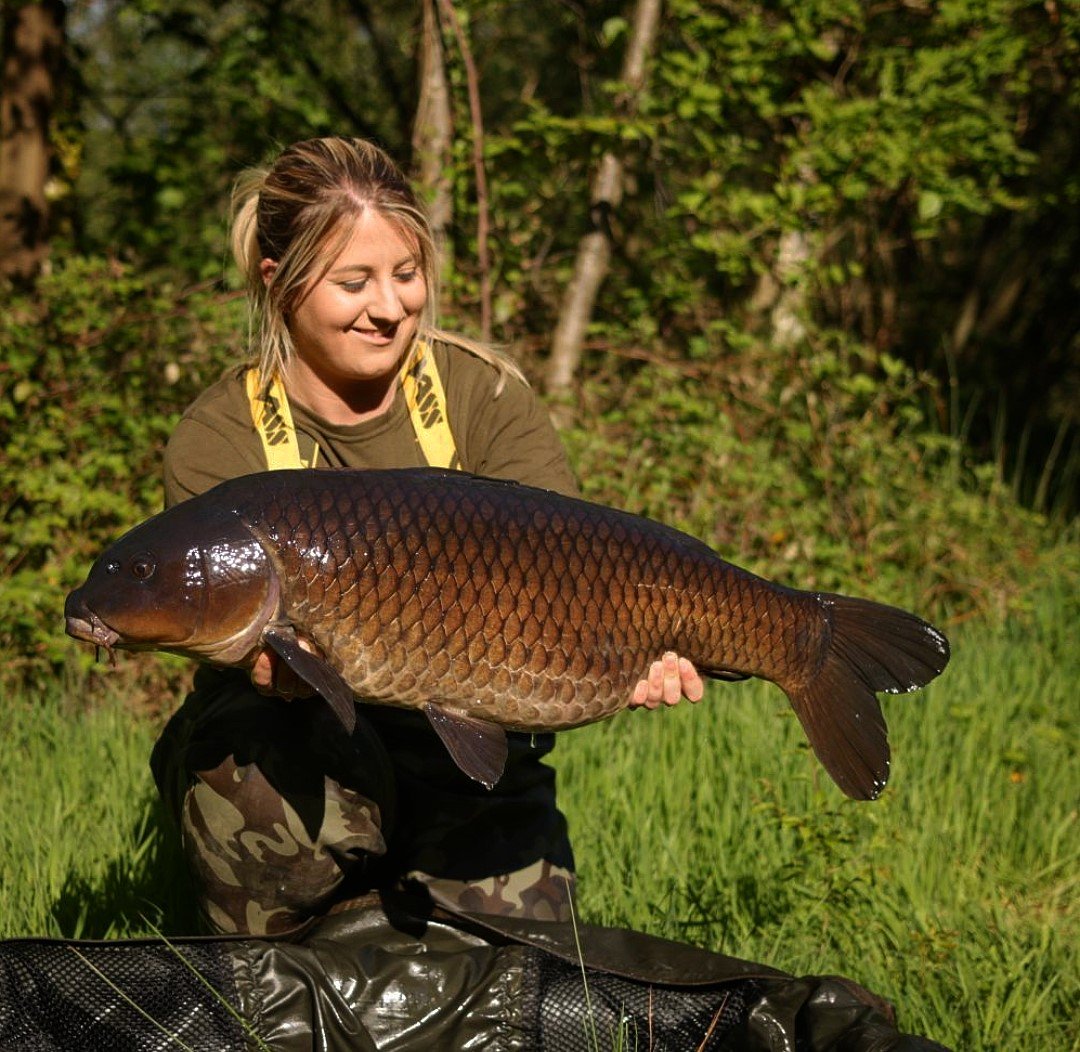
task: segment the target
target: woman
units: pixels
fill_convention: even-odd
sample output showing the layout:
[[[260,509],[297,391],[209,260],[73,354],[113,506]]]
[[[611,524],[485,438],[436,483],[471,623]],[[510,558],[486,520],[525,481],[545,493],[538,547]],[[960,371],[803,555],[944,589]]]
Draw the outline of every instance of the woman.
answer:
[[[564,820],[555,807],[553,774],[543,763],[553,736],[512,735],[506,774],[491,793],[461,775],[420,715],[371,706],[348,738],[325,706],[288,702],[298,686],[264,654],[246,672],[199,669],[195,687],[154,748],[154,775],[179,820],[210,924],[252,938],[81,945],[22,939],[0,945],[0,1047],[158,1048],[162,1032],[181,1035],[192,1048],[356,1049],[593,1048],[597,1034],[617,1034],[626,1047],[764,1050],[801,1046],[857,1052],[944,1052],[939,1045],[898,1034],[881,1000],[843,979],[796,979],[767,967],[628,931],[546,922],[566,915],[573,866]],[[174,503],[231,476],[277,465],[419,466],[436,462],[570,491],[573,481],[547,419],[514,370],[483,349],[430,327],[435,268],[427,226],[406,183],[384,154],[364,142],[329,138],[291,146],[244,200],[236,223],[237,256],[251,286],[261,362],[254,372],[240,369],[206,391],[186,413],[166,451],[167,500]],[[668,656],[634,692],[636,703],[652,705],[702,694],[694,669]],[[260,939],[322,912],[327,914],[289,939]],[[80,960],[106,982],[71,969]],[[415,876],[429,889],[396,886]]]
[[[169,442],[165,459],[166,501],[171,505],[234,476],[276,467],[453,467],[573,494],[575,483],[549,419],[515,367],[483,346],[433,327],[438,264],[430,229],[414,193],[387,154],[361,139],[325,138],[298,143],[284,151],[269,171],[254,173],[239,189],[232,247],[248,284],[257,365],[236,370],[204,392],[187,411]],[[247,673],[201,668],[192,691],[155,746],[152,764],[158,785],[181,827],[205,915],[216,930],[259,935],[285,930],[354,892],[411,878],[424,883],[440,900],[470,911],[565,920],[573,881],[573,860],[564,819],[555,806],[554,774],[543,762],[554,736],[511,734],[506,772],[493,791],[485,790],[461,775],[419,713],[369,708],[350,739],[327,722],[322,708],[288,703],[303,687],[269,652],[259,653]],[[690,663],[668,653],[636,687],[631,703],[651,707],[703,696],[702,682]]]

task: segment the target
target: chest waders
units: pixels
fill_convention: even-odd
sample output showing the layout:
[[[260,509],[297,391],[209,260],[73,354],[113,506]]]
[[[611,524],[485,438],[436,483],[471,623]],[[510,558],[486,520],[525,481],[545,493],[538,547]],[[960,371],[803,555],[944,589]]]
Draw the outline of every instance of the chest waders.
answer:
[[[210,1052],[266,1048],[278,1052],[456,1052],[596,1052],[610,1049],[692,1052],[949,1052],[936,1043],[898,1032],[889,1005],[847,979],[797,978],[771,968],[631,931],[468,912],[433,888],[412,885],[340,902],[329,914],[277,937],[221,937],[110,941],[19,939],[0,942],[0,1050],[26,1052],[149,1052],[174,1048]],[[419,444],[430,466],[459,466],[447,420],[445,395],[430,351],[419,342],[401,370],[401,382]],[[319,449],[302,460],[284,388],[277,379],[263,391],[251,371],[246,380],[253,418],[271,468],[315,467]]]

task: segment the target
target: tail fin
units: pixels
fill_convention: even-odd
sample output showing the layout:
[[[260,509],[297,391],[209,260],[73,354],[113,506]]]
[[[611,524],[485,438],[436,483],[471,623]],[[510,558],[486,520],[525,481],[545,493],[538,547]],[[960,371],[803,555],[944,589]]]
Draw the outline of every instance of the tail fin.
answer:
[[[801,685],[784,688],[819,760],[846,795],[858,799],[874,799],[883,791],[889,774],[889,750],[886,725],[875,693],[900,693],[919,689],[943,671],[949,659],[949,646],[944,634],[907,611],[863,600],[828,594],[816,594],[828,626],[820,666]]]

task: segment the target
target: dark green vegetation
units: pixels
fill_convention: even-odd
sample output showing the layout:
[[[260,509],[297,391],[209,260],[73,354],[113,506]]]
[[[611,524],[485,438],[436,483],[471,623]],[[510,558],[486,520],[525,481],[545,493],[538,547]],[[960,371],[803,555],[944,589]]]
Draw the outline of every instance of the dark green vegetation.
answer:
[[[494,328],[540,385],[578,239],[588,228],[588,180],[602,151],[614,150],[625,166],[622,202],[605,220],[613,248],[573,395],[556,405],[587,496],[687,528],[737,563],[802,587],[836,588],[907,606],[939,622],[955,642],[954,664],[926,693],[885,702],[896,754],[892,786],[877,805],[850,805],[815,775],[793,721],[767,687],[713,686],[704,707],[623,719],[567,736],[560,750],[562,789],[581,857],[583,914],[722,947],[799,971],[845,971],[899,1001],[907,1024],[964,1049],[1075,1049],[1077,721],[1077,513],[1080,281],[1080,10],[1075,3],[984,0],[890,3],[669,1],[636,114],[615,117],[632,5],[458,1],[478,64],[485,124]],[[299,136],[370,133],[411,165],[420,4],[138,1],[68,7],[68,64],[54,114],[49,264],[33,285],[0,289],[0,658],[8,702],[0,743],[3,934],[42,931],[99,935],[191,926],[182,888],[161,883],[177,867],[159,832],[145,760],[159,714],[172,710],[188,672],[181,664],[144,656],[111,673],[62,635],[62,599],[108,540],[159,506],[161,444],[183,406],[243,350],[245,319],[223,243],[229,186],[237,173]],[[481,283],[464,71],[450,34],[445,36],[455,123],[443,323],[476,332]]]

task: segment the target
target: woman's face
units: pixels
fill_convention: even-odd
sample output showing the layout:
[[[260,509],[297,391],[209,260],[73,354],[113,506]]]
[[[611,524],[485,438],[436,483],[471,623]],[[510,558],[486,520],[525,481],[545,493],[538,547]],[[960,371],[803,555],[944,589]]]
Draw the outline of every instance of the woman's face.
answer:
[[[349,239],[324,276],[311,287],[289,318],[289,329],[300,363],[331,387],[385,379],[395,374],[412,340],[428,295],[416,244],[399,228],[369,207],[354,224]]]

